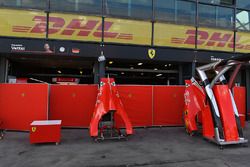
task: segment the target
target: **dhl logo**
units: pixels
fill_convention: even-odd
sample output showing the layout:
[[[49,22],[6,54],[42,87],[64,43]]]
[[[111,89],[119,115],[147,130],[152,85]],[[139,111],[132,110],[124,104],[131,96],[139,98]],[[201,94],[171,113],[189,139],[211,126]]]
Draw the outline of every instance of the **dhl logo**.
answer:
[[[69,24],[66,24],[64,18],[58,17],[49,17],[49,23],[48,34],[59,34],[65,36],[71,36],[75,34],[79,37],[87,37],[91,35],[95,37],[100,38],[102,37],[102,21],[98,20],[90,19],[92,20],[78,19],[72,19]],[[23,33],[30,33],[39,34],[46,33],[47,20],[46,16],[34,16],[32,20],[36,23],[33,27],[29,26],[13,26],[12,28],[12,32]],[[133,34],[122,33],[114,32],[110,32],[111,27],[115,24],[113,23],[115,22],[105,21],[104,28],[104,33],[103,33],[105,38],[114,38],[124,40],[133,40]]]
[[[217,47],[221,48],[225,47],[233,49],[234,47],[234,34],[232,33],[225,33],[217,32],[209,33],[208,31],[204,31],[198,30],[197,35],[198,33],[197,40],[197,45],[200,46]],[[174,38],[176,37],[171,38],[171,43],[178,44],[184,44],[191,45],[195,45],[196,35],[196,31],[194,30],[187,30],[186,33],[188,35],[187,38]],[[241,38],[241,36],[237,35],[235,40],[236,42],[236,46],[235,44],[236,49],[241,49],[250,50],[250,45],[248,45],[240,44],[239,42]]]
[[[79,39],[84,37],[97,38],[102,38],[102,22],[100,19],[96,19],[92,18],[87,20],[79,18],[71,18],[68,23],[63,17],[52,17],[50,16],[48,21],[49,25],[48,30],[48,34],[51,35],[61,36],[69,38],[73,38],[78,37]],[[234,45],[234,33],[216,32],[211,32],[204,30],[198,30],[197,44],[198,46],[224,48],[233,49]],[[37,15],[32,18],[32,21],[36,24],[33,26],[26,26],[16,25],[12,26],[12,32],[18,33],[41,34],[46,34],[47,20],[46,16]],[[104,30],[103,34],[105,38],[128,41],[126,40],[134,40],[134,34],[129,33],[113,32],[114,26],[117,23],[110,21],[105,21]],[[195,46],[196,31],[192,29],[187,29],[184,34],[188,36],[186,38],[172,37],[166,37],[170,38],[170,42],[177,45],[181,44],[186,45],[190,45]],[[242,44],[241,36],[237,34],[236,39],[236,46],[235,44],[236,49],[250,50],[250,44]]]

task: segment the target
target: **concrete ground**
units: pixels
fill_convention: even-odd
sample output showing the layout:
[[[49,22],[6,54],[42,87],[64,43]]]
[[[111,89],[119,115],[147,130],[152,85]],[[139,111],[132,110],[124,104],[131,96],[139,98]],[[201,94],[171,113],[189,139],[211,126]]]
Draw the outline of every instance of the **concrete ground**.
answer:
[[[31,145],[29,143],[29,134],[26,132],[7,132],[5,136],[4,140],[0,141],[0,167],[69,167],[82,167],[86,166],[95,167],[135,167],[139,166],[148,167],[194,167],[198,166],[203,167],[250,167],[250,147],[234,146],[230,146],[223,149],[222,150],[217,146],[204,140],[201,136],[191,137],[187,135],[182,127],[166,127],[162,128],[135,129],[135,135],[130,137],[128,141],[106,141],[99,143],[94,143],[88,135],[88,131],[81,129],[66,129],[62,130],[62,143],[57,146],[53,144]],[[250,139],[250,123],[248,123],[245,133],[246,138]]]

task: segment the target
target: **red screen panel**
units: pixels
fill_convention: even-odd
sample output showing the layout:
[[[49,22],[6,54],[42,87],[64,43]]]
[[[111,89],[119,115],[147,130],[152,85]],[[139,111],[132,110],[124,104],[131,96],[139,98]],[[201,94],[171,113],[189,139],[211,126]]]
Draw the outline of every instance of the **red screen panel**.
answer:
[[[183,86],[154,86],[153,95],[154,108],[153,109],[153,125],[156,126],[176,126],[183,125],[182,116],[183,111],[184,107],[184,95],[185,87]]]
[[[48,120],[48,84],[0,84],[0,119],[3,123],[2,128],[9,130],[29,130],[30,123],[35,120]]]
[[[126,85],[118,85],[118,90],[123,104],[126,111],[131,122],[133,127],[152,126],[152,86],[148,86]],[[124,127],[124,123],[120,119],[116,117],[116,124],[117,124],[119,128],[120,126]]]
[[[93,113],[97,95],[97,85],[51,85],[50,90],[50,106],[49,119],[52,120],[62,120],[62,126],[67,127],[89,127],[90,121]]]
[[[235,102],[239,113],[241,124],[242,127],[245,127],[245,123],[246,109],[246,88],[244,87],[237,87],[239,86],[233,88]]]
[[[238,132],[236,124],[236,120],[234,114],[234,110],[231,98],[230,89],[229,91],[228,85],[215,85],[213,88],[213,90],[216,100],[219,110],[222,123],[224,132],[225,141],[237,141],[239,136],[238,137]]]

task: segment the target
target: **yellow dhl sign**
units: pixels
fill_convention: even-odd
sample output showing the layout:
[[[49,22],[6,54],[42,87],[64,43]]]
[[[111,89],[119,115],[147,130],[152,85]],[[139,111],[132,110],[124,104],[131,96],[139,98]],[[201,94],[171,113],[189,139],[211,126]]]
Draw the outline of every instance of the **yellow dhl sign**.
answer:
[[[34,11],[13,10],[4,9],[0,9],[0,35],[3,36],[25,37],[41,38],[45,38],[46,33],[44,33],[46,30],[46,25],[42,24],[40,24],[39,20],[36,20],[37,16],[43,17],[47,18],[46,17],[45,13]],[[40,31],[40,32],[43,31],[43,33],[37,33],[37,32],[38,27]]]
[[[191,48],[195,48],[196,40],[196,28],[189,26],[181,26],[169,24],[159,23],[155,23],[155,33],[154,44],[158,46],[169,46],[176,47]],[[225,51],[233,51],[234,45],[234,33],[231,31],[217,29],[207,28],[199,28],[197,32],[197,48],[200,49],[212,50]],[[236,38],[236,42],[235,47],[237,52],[250,52],[250,33],[237,32]]]
[[[49,29],[49,38],[64,39],[89,40],[87,41],[100,41],[102,36],[102,22],[101,18],[97,17],[89,16],[81,16],[65,14],[50,14]],[[123,43],[142,44],[150,44],[151,40],[151,24],[147,22],[140,21],[136,21],[120,19],[106,18],[104,25],[104,41],[107,42]]]
[[[102,35],[102,20],[100,17],[66,14],[50,13],[48,29],[48,37],[51,39],[65,39],[72,40],[93,41],[100,42]],[[47,29],[47,16],[42,12],[18,10],[0,9],[0,35],[3,36],[29,37],[40,38],[45,38]],[[151,38],[152,30],[150,22],[130,20],[109,18],[105,18],[104,37],[105,42],[151,45]],[[184,26],[162,23],[155,23],[154,28],[154,44],[157,46],[165,46],[189,48],[195,48],[196,38],[195,40],[196,31],[194,27],[190,26]],[[198,32],[197,43],[198,49],[218,50],[225,51],[233,51],[234,43],[234,33],[231,31],[222,30],[207,28],[199,28]],[[250,33],[237,32],[236,41],[236,52],[250,52]]]
[[[93,41],[100,42],[102,35],[102,20],[100,17],[65,14],[51,13],[49,18],[48,33],[48,37],[52,39],[67,39],[72,40]],[[0,26],[0,35],[5,36],[30,37],[41,38],[45,38],[47,29],[47,18],[45,14],[41,12],[25,11],[20,10],[16,10],[0,9],[0,20],[2,24]],[[124,43],[141,44],[149,45],[151,41],[151,25],[149,22],[126,20],[119,19],[107,18],[104,24],[104,33],[105,41],[108,42]]]
[[[101,42],[102,32],[102,20],[100,17],[86,16],[75,15],[67,14],[63,14],[51,13],[49,18],[49,22],[48,37],[52,39],[63,39],[74,40],[91,41]]]

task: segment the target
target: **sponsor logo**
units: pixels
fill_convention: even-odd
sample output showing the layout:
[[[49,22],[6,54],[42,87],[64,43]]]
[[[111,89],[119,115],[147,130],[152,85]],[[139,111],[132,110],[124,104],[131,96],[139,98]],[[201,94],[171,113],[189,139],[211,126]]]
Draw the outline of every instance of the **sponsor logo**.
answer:
[[[217,47],[222,48],[227,47],[225,48],[233,49],[234,47],[234,34],[232,33],[227,33],[217,32],[209,33],[208,31],[198,30],[197,35],[198,33],[197,40],[197,45],[200,46],[200,45],[210,47]],[[196,35],[196,31],[194,30],[187,30],[185,34],[188,36],[186,38],[182,38],[172,37],[171,39],[171,43],[178,44],[195,45]],[[237,35],[236,38],[236,49],[241,49],[250,50],[250,46],[249,44],[245,45],[243,44],[239,44],[239,42],[241,38],[241,36]]]
[[[25,46],[22,45],[24,44],[11,44],[11,50],[14,51],[25,51],[26,50]]]
[[[65,50],[65,47],[60,47],[59,50],[61,53],[65,52],[66,48]]]
[[[189,126],[189,121],[186,117],[185,122],[185,124],[186,128],[190,127]],[[187,133],[189,131],[186,129]]]
[[[76,93],[72,93],[72,97],[75,98],[76,97]]]
[[[21,93],[21,97],[25,97],[25,93]]]
[[[191,102],[190,98],[190,94],[188,90],[186,90],[184,94],[184,99],[185,105],[189,105],[190,101]]]
[[[48,34],[51,35],[55,35],[68,38],[73,37],[81,39],[82,38],[92,37],[93,38],[102,38],[102,21],[99,19],[94,19],[92,18],[87,20],[85,19],[76,17],[71,19],[68,21],[62,17],[56,17],[50,17],[48,23],[49,21]],[[197,44],[198,46],[211,47],[234,49],[234,33],[218,32],[211,32],[208,30],[198,30]],[[34,26],[26,25],[12,25],[12,32],[17,33],[23,33],[37,35],[41,34],[45,34],[47,29],[47,17],[38,15],[33,17],[31,21],[35,24]],[[116,23],[112,21],[105,21],[104,32],[103,34],[106,39],[115,39],[130,42],[128,41],[134,40],[134,34],[130,33],[117,32],[121,29],[116,29],[112,31],[113,27]],[[196,30],[190,29],[186,29],[184,35],[187,37],[181,38],[177,36],[170,37],[170,41],[172,44],[179,45],[181,44],[186,45],[190,45],[195,46],[196,36]],[[235,49],[250,50],[250,44],[242,44],[240,40],[243,36],[237,35],[235,41],[236,39]]]
[[[106,84],[104,82],[100,82],[100,86],[102,87]]]
[[[93,36],[99,38],[101,38],[102,34],[102,21],[100,20],[96,20],[92,19],[88,20],[82,19],[73,19],[68,23],[66,23],[65,19],[61,17],[50,17],[49,19],[49,23],[48,34],[50,35],[55,34],[63,36],[69,36],[75,35],[79,37],[84,37]],[[32,21],[36,23],[33,27],[27,26],[20,26],[18,25],[12,26],[12,32],[20,33],[24,33],[41,34],[46,33],[46,16],[34,16],[32,20]],[[109,21],[105,21],[104,32],[104,37],[107,38],[113,38],[123,40],[133,40],[133,34],[121,33],[115,32],[111,32],[110,30],[114,24],[114,22]]]
[[[224,60],[222,58],[218,58],[213,56],[211,56],[211,61],[215,61],[213,62]]]
[[[102,62],[106,60],[106,58],[103,54],[98,57],[98,62]]]
[[[185,110],[184,113],[186,115],[188,115],[188,110]]]
[[[153,59],[156,55],[156,50],[154,49],[148,49],[148,55],[150,59]]]
[[[33,133],[36,132],[36,127],[32,127],[31,129]]]
[[[80,80],[77,78],[68,78],[59,77],[55,78],[52,78],[52,81],[55,82],[77,82]]]
[[[80,52],[80,49],[76,48],[72,48],[72,53],[77,54],[81,53]]]

